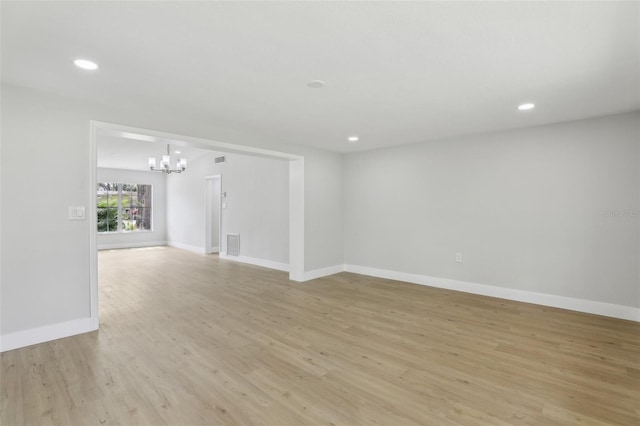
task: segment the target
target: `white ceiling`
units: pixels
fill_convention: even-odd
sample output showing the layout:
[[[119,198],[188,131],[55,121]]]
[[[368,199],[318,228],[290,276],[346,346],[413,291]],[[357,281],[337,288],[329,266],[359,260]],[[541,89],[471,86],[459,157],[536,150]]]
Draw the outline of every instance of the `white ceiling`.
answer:
[[[156,157],[158,165],[162,155],[166,154],[167,142],[154,137],[130,134],[124,135],[119,132],[99,131],[97,137],[97,166],[103,168],[112,168],[143,171],[149,171],[148,162],[148,157]],[[205,155],[209,155],[212,162],[215,156],[225,155],[219,152],[192,147],[185,144],[179,145],[174,144],[170,145],[171,168],[175,168],[175,163],[178,158],[187,158],[187,170],[193,161]],[[180,151],[179,155],[174,151]]]
[[[218,125],[271,136],[286,141],[346,152],[481,132],[537,125],[640,109],[640,2],[194,2],[2,2],[2,79],[6,82],[119,105],[161,107],[202,118]],[[101,68],[93,73],[75,68],[71,61],[80,57],[95,60]],[[536,102],[536,110],[518,113],[515,106],[524,101]],[[326,88],[312,90],[305,85],[312,79],[326,80]],[[362,139],[351,145],[345,139],[355,133]]]

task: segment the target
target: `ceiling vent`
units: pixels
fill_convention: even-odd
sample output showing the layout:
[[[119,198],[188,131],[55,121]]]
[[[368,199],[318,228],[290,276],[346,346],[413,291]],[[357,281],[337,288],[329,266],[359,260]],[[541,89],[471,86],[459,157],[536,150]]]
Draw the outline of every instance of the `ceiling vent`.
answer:
[[[226,157],[224,156],[219,156],[221,157],[216,157],[215,160],[215,164],[221,163],[225,163],[226,161]]]

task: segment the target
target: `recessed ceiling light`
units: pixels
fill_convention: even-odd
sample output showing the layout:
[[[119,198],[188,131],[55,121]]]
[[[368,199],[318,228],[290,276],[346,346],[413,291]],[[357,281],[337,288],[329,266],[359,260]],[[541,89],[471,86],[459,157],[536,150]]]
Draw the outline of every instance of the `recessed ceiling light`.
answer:
[[[535,108],[535,104],[533,103],[523,103],[518,106],[518,110],[524,111],[533,109]]]
[[[348,141],[353,143],[358,141],[359,139],[359,137],[357,136],[350,136],[349,138],[348,136]]]
[[[177,150],[173,152],[176,154],[180,154],[182,152],[178,150]]]
[[[312,80],[307,83],[307,86],[310,88],[322,88],[324,87],[326,83],[324,81],[320,80]]]
[[[88,70],[94,70],[98,69],[98,65],[94,62],[88,60],[82,59],[77,59],[73,62],[77,67]]]

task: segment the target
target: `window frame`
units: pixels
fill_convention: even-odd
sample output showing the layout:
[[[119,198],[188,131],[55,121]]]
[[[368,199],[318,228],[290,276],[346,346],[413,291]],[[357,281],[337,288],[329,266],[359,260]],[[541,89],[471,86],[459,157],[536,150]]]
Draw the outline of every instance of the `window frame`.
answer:
[[[154,210],[153,205],[154,193],[153,184],[147,183],[137,183],[115,182],[100,181],[97,183],[96,194],[96,230],[99,235],[126,234],[141,233],[148,233],[154,231]],[[125,230],[123,224],[124,209],[132,207],[130,205],[126,206],[123,205],[123,187],[126,185],[147,186],[150,191],[150,206],[145,206],[140,208],[150,210],[149,219],[149,229]],[[98,202],[100,185],[106,183],[117,184],[117,203],[115,207],[110,206],[107,200],[107,207],[98,207]],[[97,217],[99,210],[108,210],[110,209],[116,209],[116,216],[117,230],[99,231],[98,228],[99,221]]]

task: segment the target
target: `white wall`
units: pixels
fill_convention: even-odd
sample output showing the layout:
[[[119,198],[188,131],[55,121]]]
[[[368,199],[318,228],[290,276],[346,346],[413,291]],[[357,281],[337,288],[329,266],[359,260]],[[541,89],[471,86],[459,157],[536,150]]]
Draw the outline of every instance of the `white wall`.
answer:
[[[222,241],[221,251],[226,254],[226,234],[240,234],[240,255],[256,259],[266,260],[289,265],[289,164],[285,161],[235,154],[226,155],[227,163],[222,163],[215,166],[215,174],[222,175],[222,192],[227,194],[221,201],[227,206],[222,211]]]
[[[167,236],[169,244],[204,253],[205,245],[205,177],[212,174],[214,154],[208,154],[189,163],[187,172],[180,174],[173,174],[167,178]]]
[[[305,198],[305,271],[313,271],[344,263],[343,252],[343,187],[343,157],[333,153],[323,152],[315,156],[313,161],[309,162],[305,161],[305,194],[315,194]],[[312,224],[322,223],[328,226],[317,227]]]
[[[346,155],[345,160],[344,216],[345,220],[345,263],[382,269],[634,307],[640,306],[640,218],[637,213],[640,206],[640,114],[634,113],[583,121],[419,144]],[[624,216],[608,216],[609,210],[631,210]],[[455,252],[463,252],[463,263],[455,263]]]
[[[340,203],[342,187],[336,179],[324,180],[324,167],[340,170],[341,156],[316,149],[281,142],[267,136],[217,126],[210,117],[183,116],[180,111],[159,110],[152,105],[146,109],[126,109],[85,102],[40,91],[3,84],[1,102],[2,134],[2,151],[0,172],[2,216],[1,291],[1,335],[31,330],[36,334],[39,328],[90,317],[90,268],[89,235],[93,232],[88,221],[67,221],[68,205],[89,205],[90,194],[95,188],[90,188],[89,121],[95,120],[269,149],[305,156],[305,205],[324,205],[330,214],[307,216],[305,223],[305,259],[307,267],[322,268],[342,263],[342,236],[339,232],[342,213]],[[39,190],[37,196],[26,196],[35,189]],[[54,171],[50,168],[51,163],[58,166]]]
[[[1,282],[2,302],[0,318],[2,334],[89,317],[89,232],[88,221],[67,221],[67,207],[74,205],[89,205],[89,171],[88,122],[79,106],[76,115],[63,103],[56,102],[56,98],[41,98],[24,91],[2,86],[2,163],[0,169],[2,186],[0,193],[2,200],[2,235]]]
[[[162,173],[147,172],[130,170],[103,168],[97,168],[97,175],[98,182],[107,182],[150,184],[152,185],[152,231],[113,233],[98,233],[97,239],[98,249],[105,249],[150,246],[166,244],[167,236],[166,211],[166,175]]]
[[[201,252],[205,252],[205,210],[206,176],[221,175],[221,189],[227,196],[221,201],[227,206],[221,210],[222,235],[221,252],[226,253],[226,233],[240,233],[240,255],[246,257],[288,264],[289,226],[288,183],[288,161],[277,160],[237,154],[226,154],[227,163],[215,165],[214,154],[202,157],[190,163],[188,173],[169,177],[167,181],[168,195],[168,239],[170,244]]]

